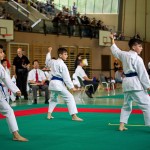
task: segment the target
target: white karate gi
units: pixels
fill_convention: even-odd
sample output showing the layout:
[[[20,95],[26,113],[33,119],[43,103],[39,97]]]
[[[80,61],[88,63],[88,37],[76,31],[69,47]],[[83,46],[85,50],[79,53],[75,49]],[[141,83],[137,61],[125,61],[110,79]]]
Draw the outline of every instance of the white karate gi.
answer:
[[[3,86],[4,91],[6,96],[7,101],[9,104],[10,93],[9,92],[9,88],[8,90],[7,85],[6,87],[2,81],[1,79],[0,82]],[[9,76],[10,78],[10,72],[8,68],[4,68],[6,72]]]
[[[121,110],[120,122],[127,123],[128,121],[129,116],[132,110],[132,100],[134,100],[138,105],[140,109],[142,109],[144,117],[145,122],[145,126],[146,125],[150,126],[150,98],[146,90],[149,88],[150,88],[150,82],[149,77],[145,68],[142,58],[135,52],[131,50],[129,52],[125,51],[121,51],[114,43],[111,47],[112,54],[117,58],[121,60],[123,65],[123,70],[125,74],[127,74],[136,72],[138,75],[139,76],[127,77],[123,78],[123,85],[122,83],[124,94],[124,102],[123,106]]]
[[[5,117],[6,115],[6,119],[11,133],[15,131],[18,131],[18,127],[14,113],[13,109],[10,106],[6,100],[6,96],[2,89],[2,87],[0,87],[0,113],[2,113]],[[12,81],[9,76],[6,72],[2,65],[0,63],[0,78],[9,89],[14,93],[17,93],[15,92],[20,91],[17,87]]]
[[[59,58],[57,60],[51,59],[51,55],[49,52],[46,57],[46,61],[45,62],[47,67],[51,68],[51,75],[57,77],[62,78],[64,82],[63,82],[59,80],[51,80],[49,86],[49,88],[51,92],[49,105],[49,109],[48,112],[52,113],[58,102],[58,95],[59,95],[64,99],[67,104],[70,115],[79,113],[78,112],[76,106],[76,104],[73,95],[68,91],[66,87],[67,86],[70,89],[74,88],[74,86],[70,78],[69,72],[67,67],[63,60]],[[65,83],[66,85],[65,87]]]

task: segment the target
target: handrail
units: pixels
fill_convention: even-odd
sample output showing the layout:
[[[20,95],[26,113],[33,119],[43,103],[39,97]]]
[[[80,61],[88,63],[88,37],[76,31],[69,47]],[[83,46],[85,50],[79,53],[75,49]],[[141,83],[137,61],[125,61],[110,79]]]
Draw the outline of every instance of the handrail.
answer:
[[[29,18],[29,16],[32,16],[34,19],[34,21],[38,21],[36,20],[40,19],[35,16],[29,11],[19,4],[13,0],[10,0],[8,3],[13,7],[19,11],[18,8],[20,8],[21,11],[20,12],[24,14],[25,16]]]
[[[36,6],[37,8],[37,4],[31,0],[27,0]]]
[[[31,27],[32,28],[33,28],[39,23],[43,20],[41,18],[35,22]]]
[[[25,11],[29,14],[31,13],[19,4],[13,0],[10,1],[14,3],[15,3],[15,4]]]

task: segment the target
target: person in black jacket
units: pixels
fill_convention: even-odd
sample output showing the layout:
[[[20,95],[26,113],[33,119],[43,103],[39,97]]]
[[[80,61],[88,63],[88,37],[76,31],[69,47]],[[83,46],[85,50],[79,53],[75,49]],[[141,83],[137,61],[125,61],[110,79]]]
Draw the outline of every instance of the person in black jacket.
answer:
[[[13,63],[14,75],[15,73],[17,87],[22,91],[20,92],[24,95],[24,99],[27,100],[28,100],[27,89],[26,91],[27,84],[27,80],[28,70],[30,63],[30,62],[26,56],[24,54],[23,56],[22,48],[18,48],[17,52],[17,56],[14,58]],[[15,98],[18,99],[18,97]]]

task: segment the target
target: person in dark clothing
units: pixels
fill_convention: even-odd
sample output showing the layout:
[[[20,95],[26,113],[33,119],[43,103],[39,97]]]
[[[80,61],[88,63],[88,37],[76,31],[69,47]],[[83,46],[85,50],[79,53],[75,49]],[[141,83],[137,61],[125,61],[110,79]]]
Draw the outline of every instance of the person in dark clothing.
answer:
[[[16,79],[16,83],[19,89],[20,89],[22,94],[24,95],[24,99],[27,100],[28,100],[27,89],[26,91],[27,84],[27,80],[28,70],[30,63],[30,62],[26,56],[24,54],[23,56],[22,49],[23,48],[18,48],[17,52],[17,56],[14,58],[13,62],[13,66],[14,72]],[[15,98],[18,99],[18,97]]]
[[[149,77],[150,75],[150,61],[148,64],[148,70],[147,70]]]
[[[114,70],[115,72],[118,71],[118,70],[120,66],[118,62],[117,58],[115,58],[114,63]]]

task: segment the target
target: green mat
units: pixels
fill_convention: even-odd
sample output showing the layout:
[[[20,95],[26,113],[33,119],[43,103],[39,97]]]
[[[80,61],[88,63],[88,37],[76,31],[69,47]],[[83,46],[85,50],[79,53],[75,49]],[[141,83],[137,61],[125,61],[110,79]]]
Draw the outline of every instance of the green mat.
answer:
[[[26,143],[17,142],[11,141],[11,135],[8,130],[5,119],[0,120],[0,144],[1,150],[33,150],[31,149],[40,150],[89,150],[131,150],[149,150],[150,146],[150,141],[149,143],[150,135],[150,127],[129,127],[129,131],[121,132],[117,131],[118,126],[108,126],[108,123],[118,123],[119,119],[119,114],[90,113],[79,113],[79,116],[85,120],[82,122],[76,122],[72,121],[68,113],[56,112],[52,115],[56,118],[52,120],[46,120],[46,114],[37,115],[22,117],[17,118],[21,134],[28,138],[30,141]],[[131,124],[143,124],[143,115],[131,115],[129,122]]]
[[[108,98],[119,99],[123,99],[124,97],[124,95],[122,94],[119,94],[117,95],[104,96],[98,96],[94,98]]]
[[[105,96],[98,96],[94,98],[107,98],[120,99],[124,99],[124,94],[118,94],[114,95],[111,95],[107,96],[109,95]],[[147,93],[150,94],[150,92]]]
[[[48,105],[42,104],[38,104],[36,105],[26,105],[16,106],[12,107],[14,111],[21,110],[25,110],[29,109],[40,108],[47,107],[48,109]],[[85,104],[87,105],[79,104],[78,103],[77,108],[121,108],[121,106],[115,106],[101,105],[89,105]],[[68,106],[65,104],[58,104],[57,107],[67,108],[66,107]]]

